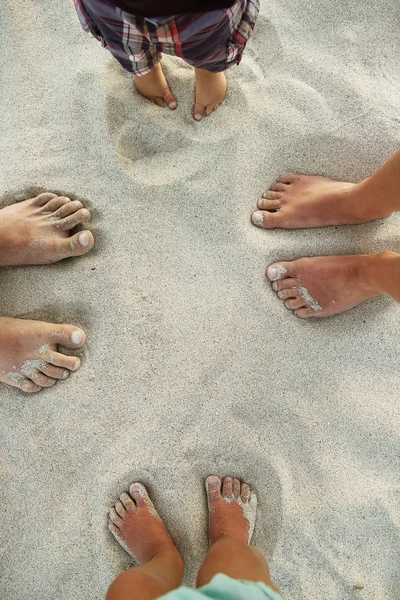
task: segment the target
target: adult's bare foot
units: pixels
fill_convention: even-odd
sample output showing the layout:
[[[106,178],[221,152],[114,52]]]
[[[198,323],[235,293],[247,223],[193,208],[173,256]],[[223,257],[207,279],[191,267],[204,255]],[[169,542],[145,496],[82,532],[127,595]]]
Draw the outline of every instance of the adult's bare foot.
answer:
[[[43,193],[34,198],[22,201],[0,209],[0,266],[50,264],[65,258],[84,254],[90,250],[94,243],[93,236],[89,231],[81,231],[71,236],[71,230],[77,226],[90,220],[90,212],[78,201],[72,201],[68,198],[49,193]]]
[[[179,554],[165,526],[161,520],[143,484],[137,482],[130,485],[129,493],[123,492],[109,512],[108,527],[120,545],[138,562],[142,564],[148,562],[156,555],[162,552],[169,552],[176,554],[177,562],[182,563]]]
[[[224,72],[214,73],[201,69],[195,68],[196,86],[196,98],[194,111],[193,115],[195,120],[200,121],[204,115],[208,116],[217,109],[224,99],[226,94],[226,78]]]
[[[310,258],[306,257],[290,262],[280,262],[270,265],[267,269],[266,274],[279,298],[283,300],[286,307],[294,312],[297,317],[304,318],[316,317],[320,318],[332,316],[346,311],[365,301],[385,294],[384,289],[376,283],[381,279],[383,287],[391,272],[394,273],[393,266],[398,264],[398,255],[394,253],[382,253],[381,255],[327,256]]]
[[[257,498],[254,491],[251,491],[249,485],[231,477],[226,477],[222,480],[216,476],[209,476],[205,483],[207,495],[209,514],[209,541],[211,546],[218,541],[224,538],[230,538],[244,541],[249,544],[254,530],[257,504]]]
[[[142,76],[134,75],[134,81],[137,91],[143,96],[149,99],[159,106],[164,108],[164,102],[172,111],[177,107],[177,103],[176,99],[171,92],[161,68],[160,63],[158,63],[150,72]]]
[[[70,325],[64,325],[52,324],[36,321],[0,317],[0,381],[20,389],[26,392],[38,392],[44,387],[51,387],[59,380],[67,379],[71,371],[76,371],[80,365],[80,358],[69,356],[57,351],[57,344],[72,349],[79,348],[84,345],[86,337],[84,332],[80,328]]]
[[[372,194],[365,193],[365,181],[360,184],[341,182],[318,176],[299,175],[291,173],[283,174],[263,195],[258,202],[258,210],[253,213],[251,219],[253,224],[258,227],[268,229],[280,228],[287,229],[293,229],[341,225],[357,224],[390,216],[392,211],[385,208],[376,196],[376,192]]]

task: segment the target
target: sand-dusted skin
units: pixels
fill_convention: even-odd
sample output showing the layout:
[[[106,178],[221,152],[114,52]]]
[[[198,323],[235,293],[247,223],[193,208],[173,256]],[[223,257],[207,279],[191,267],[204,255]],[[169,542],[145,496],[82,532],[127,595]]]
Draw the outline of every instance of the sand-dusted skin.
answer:
[[[334,181],[323,177],[289,174],[282,175],[258,201],[258,210],[252,214],[252,223],[258,227],[268,229],[282,228],[293,229],[339,225],[357,224],[388,217],[394,212],[400,211],[400,150],[370,177],[357,184]],[[400,303],[400,254],[388,251],[375,255],[333,256],[305,258],[290,262],[277,262],[268,267],[266,274],[278,296],[295,315],[302,318],[332,316],[346,311],[367,300],[384,295],[391,296]]]
[[[119,575],[111,585],[106,596],[106,600],[132,600],[140,595],[142,600],[153,600],[179,587],[182,582],[184,566],[182,559],[167,530],[160,518],[143,484],[134,482],[127,492],[122,493],[109,512],[109,529],[119,543],[141,566],[133,568]],[[257,499],[255,494],[246,483],[242,483],[236,478],[226,477],[222,480],[216,476],[209,476],[205,482],[209,514],[209,537],[210,549],[198,573],[196,585],[199,588],[209,583],[215,575],[222,573],[236,580],[242,579],[255,582],[263,582],[277,593],[277,589],[271,581],[268,565],[258,549],[249,546],[254,529],[256,516]]]
[[[79,202],[51,193],[43,193],[36,197],[13,204],[0,210],[0,266],[37,265],[53,263],[65,258],[84,254],[90,250],[94,243],[93,236],[90,231],[81,231],[71,235],[71,230],[90,219],[90,212]],[[58,351],[58,345],[74,349],[82,347],[85,342],[85,334],[80,328],[70,325],[60,325],[28,320],[0,317],[0,381],[28,392],[36,392],[45,387],[51,387],[59,380],[66,379],[72,371],[78,370],[80,363],[79,358],[66,355]]]

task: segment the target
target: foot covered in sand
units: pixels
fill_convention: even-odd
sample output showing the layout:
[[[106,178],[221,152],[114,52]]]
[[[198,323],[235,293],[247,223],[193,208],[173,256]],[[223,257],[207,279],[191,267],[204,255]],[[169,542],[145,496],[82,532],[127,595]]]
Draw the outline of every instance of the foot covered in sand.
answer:
[[[45,387],[51,387],[59,380],[67,379],[71,371],[76,371],[80,365],[79,357],[69,356],[57,351],[57,344],[72,349],[80,348],[85,342],[85,333],[80,329],[71,325],[60,325],[34,321],[0,317],[0,381],[15,387],[19,388],[25,392],[36,392]]]
[[[214,73],[201,69],[195,69],[196,85],[196,98],[194,111],[193,115],[195,120],[200,121],[204,115],[208,116],[217,109],[224,99],[226,94],[226,78],[224,72]]]
[[[254,225],[261,228],[270,229],[278,228],[291,229],[357,224],[390,216],[393,211],[388,211],[380,204],[375,195],[370,198],[365,195],[361,184],[356,184],[336,181],[324,177],[300,175],[290,173],[282,175],[263,195],[258,202],[258,210],[253,213],[251,218]]]
[[[254,530],[257,504],[257,498],[253,490],[251,491],[249,485],[231,477],[226,477],[222,480],[216,476],[209,476],[205,483],[208,503],[209,515],[209,541],[211,546],[221,539],[226,538],[238,539],[250,544],[251,538]]]
[[[90,220],[90,212],[78,201],[72,201],[68,198],[49,193],[43,193],[36,197],[0,209],[0,266],[27,265],[39,265],[53,263],[65,258],[84,254],[92,248],[94,241],[91,232],[83,230],[71,236],[71,230],[77,226]]]
[[[134,80],[136,89],[141,95],[150,100],[159,106],[164,108],[164,102],[173,111],[177,106],[177,102],[170,89],[161,68],[159,62],[150,72],[142,76],[134,75]]]
[[[272,287],[288,309],[292,310],[297,317],[303,318],[316,317],[320,318],[332,316],[346,311],[365,301],[383,295],[371,282],[368,276],[369,269],[374,267],[376,256],[355,255],[353,256],[331,256],[304,258],[290,262],[281,262],[272,264],[267,268],[266,275],[269,280],[273,282]]]
[[[137,482],[130,485],[129,493],[123,492],[109,512],[109,518],[108,527],[120,545],[138,562],[142,564],[147,563],[159,553],[166,552],[176,555],[177,562],[182,563],[179,554],[165,526],[161,520],[143,484]]]

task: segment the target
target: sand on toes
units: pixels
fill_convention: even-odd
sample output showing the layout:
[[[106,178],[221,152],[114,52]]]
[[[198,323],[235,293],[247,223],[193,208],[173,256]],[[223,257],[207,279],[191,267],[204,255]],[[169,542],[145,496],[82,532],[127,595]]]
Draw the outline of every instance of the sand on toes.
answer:
[[[50,264],[69,257],[85,254],[92,248],[94,241],[92,233],[86,230],[72,234],[74,228],[90,220],[90,211],[84,207],[80,201],[72,201],[69,197],[57,196],[52,193],[43,193],[36,197],[25,200],[0,209],[0,266],[31,265]]]
[[[51,324],[37,321],[0,317],[0,382],[16,387],[27,393],[37,392],[46,387],[51,387],[60,380],[64,380],[69,377],[70,373],[77,370],[80,365],[80,359],[74,356],[65,355],[57,349],[59,345],[72,349],[81,348],[87,339],[82,329],[72,325]]]
[[[357,224],[390,216],[391,212],[383,211],[376,197],[368,198],[360,192],[359,184],[341,182],[318,176],[299,175],[292,173],[288,173],[281,176],[262,196],[257,203],[258,209],[252,213],[251,219],[253,224],[259,228],[270,229],[280,228],[291,229]]]
[[[227,476],[222,481],[219,477],[212,475],[207,478],[205,484],[206,489],[209,513],[209,541],[211,546],[219,540],[227,537],[244,541],[249,544],[253,534],[255,523],[257,504],[257,498],[255,492],[251,490],[247,483],[241,483],[238,479]]]
[[[344,256],[306,257],[290,262],[280,262],[270,265],[266,271],[266,276],[272,283],[272,287],[287,309],[293,311],[294,315],[301,318],[322,318],[336,315],[348,310],[367,300],[380,296],[380,292],[370,286],[363,274],[365,265],[370,257],[362,255]]]
[[[123,492],[110,510],[108,525],[110,531],[118,542],[137,563],[145,563],[149,561],[158,553],[164,550],[178,552],[166,528],[158,514],[143,484],[136,482],[129,487],[129,493]]]

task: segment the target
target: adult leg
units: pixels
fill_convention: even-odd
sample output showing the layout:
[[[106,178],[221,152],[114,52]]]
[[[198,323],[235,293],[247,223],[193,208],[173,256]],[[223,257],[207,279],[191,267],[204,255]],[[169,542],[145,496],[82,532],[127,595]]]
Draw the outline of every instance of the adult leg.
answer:
[[[184,566],[178,551],[171,539],[165,526],[161,520],[143,485],[139,483],[135,483],[130,486],[130,494],[124,492],[109,513],[109,528],[120,545],[136,560],[142,564],[120,574],[111,585],[106,596],[106,600],[153,600],[180,586],[182,582]]]
[[[261,553],[255,548],[249,545],[254,528],[256,513],[256,498],[255,493],[251,491],[248,485],[230,477],[225,477],[222,483],[217,476],[210,476],[206,481],[206,485],[209,513],[209,535],[210,549],[198,573],[196,585],[200,587],[209,583],[214,576],[220,573],[224,574],[234,579],[241,579],[254,582],[262,582],[271,587],[274,591],[278,591],[271,579],[267,562]]]
[[[370,177],[357,184],[335,181],[327,178],[289,173],[282,175],[258,201],[258,210],[252,213],[252,223],[258,227],[268,229],[278,228],[293,229],[362,223],[390,216],[394,212],[400,210],[400,151],[397,151],[387,162]]]

